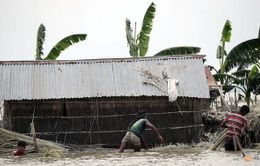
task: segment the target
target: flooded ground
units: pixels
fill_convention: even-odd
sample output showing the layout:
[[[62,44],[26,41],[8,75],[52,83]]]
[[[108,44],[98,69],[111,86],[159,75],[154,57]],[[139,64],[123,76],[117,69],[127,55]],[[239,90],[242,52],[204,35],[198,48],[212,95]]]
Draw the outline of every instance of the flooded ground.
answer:
[[[237,166],[260,166],[260,150],[250,150],[246,149],[245,152],[253,158],[251,161],[245,161],[242,156],[241,152],[231,153],[224,152],[223,150],[219,151],[211,151],[201,148],[192,148],[188,146],[175,146],[171,145],[169,146],[155,148],[145,151],[135,153],[131,150],[127,150],[123,153],[117,153],[117,149],[90,148],[83,151],[70,151],[66,152],[64,157],[60,158],[53,158],[43,157],[43,154],[29,154],[25,156],[16,157],[5,154],[0,154],[0,165],[17,166],[75,166],[73,165],[84,166],[88,165],[95,166],[148,166],[150,165],[163,166],[218,166],[222,165]]]

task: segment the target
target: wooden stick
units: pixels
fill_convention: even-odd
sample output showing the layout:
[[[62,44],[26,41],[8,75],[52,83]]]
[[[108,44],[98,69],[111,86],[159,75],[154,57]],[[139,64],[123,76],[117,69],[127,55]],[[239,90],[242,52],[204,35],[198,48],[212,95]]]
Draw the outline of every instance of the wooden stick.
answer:
[[[252,160],[252,157],[248,155],[245,154],[243,150],[239,140],[237,136],[235,134],[234,137],[240,150],[241,150],[243,157],[246,161],[248,161]]]

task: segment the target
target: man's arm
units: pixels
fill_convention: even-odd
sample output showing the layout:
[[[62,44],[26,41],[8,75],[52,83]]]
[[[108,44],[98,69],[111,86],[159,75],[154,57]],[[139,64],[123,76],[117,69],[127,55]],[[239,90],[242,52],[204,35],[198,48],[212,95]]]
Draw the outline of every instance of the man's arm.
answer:
[[[225,126],[226,122],[224,121],[223,120],[220,126],[224,128],[226,128],[226,124]]]
[[[37,153],[40,151],[37,149],[38,150],[34,149],[29,151],[28,151],[24,154]]]
[[[148,121],[146,122],[146,126],[150,128],[155,132],[156,132],[162,144],[163,141],[163,138],[156,127]]]
[[[148,149],[142,136],[140,136],[141,145],[145,148],[144,149],[148,150]]]
[[[249,130],[249,126],[250,126],[248,121],[246,120],[244,123],[243,127],[246,134],[247,133],[248,133],[250,129]]]
[[[226,117],[223,121],[220,126],[224,128],[227,128],[226,124],[228,120],[228,117]]]

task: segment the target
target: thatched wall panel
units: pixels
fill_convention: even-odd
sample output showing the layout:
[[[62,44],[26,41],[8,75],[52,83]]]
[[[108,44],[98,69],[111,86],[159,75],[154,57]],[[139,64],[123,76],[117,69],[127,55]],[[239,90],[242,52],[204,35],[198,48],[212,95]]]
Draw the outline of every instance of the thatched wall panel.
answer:
[[[75,133],[71,134],[69,133],[55,134],[37,135],[38,138],[50,140],[54,140],[61,143],[74,144],[84,144],[82,145],[91,144],[108,144],[109,141],[109,144],[118,145],[120,144],[125,132],[121,132],[119,133]]]
[[[193,140],[194,141],[198,141],[198,138],[200,138],[202,129],[202,127],[191,127],[189,128],[172,129],[168,129],[160,130],[160,131],[164,136],[166,140],[164,140],[168,143],[189,143]]]
[[[151,122],[158,127],[173,127],[182,126],[193,125],[194,123],[193,118],[194,120],[194,113],[192,112],[185,112],[181,113],[175,113],[163,114],[157,115],[159,114],[149,115],[149,118],[150,122]]]
[[[124,97],[120,98],[107,98],[59,100],[29,101],[8,101],[9,107],[6,107],[11,114],[9,114],[11,121],[12,130],[27,134],[30,130],[30,124],[32,120],[32,116],[35,109],[34,125],[39,136],[45,138],[73,143],[74,142],[86,144],[101,143],[120,143],[121,140],[130,123],[136,120],[136,114],[138,110],[145,109],[147,110],[149,120],[156,126],[160,128],[169,139],[171,142],[175,140],[178,142],[191,140],[188,136],[191,132],[192,138],[196,138],[197,133],[194,133],[190,130],[178,129],[180,130],[173,133],[171,128],[176,127],[202,124],[200,113],[208,108],[208,104],[206,99],[190,98],[180,98],[175,102],[168,102],[168,97],[149,97],[131,98]],[[184,135],[186,140],[178,136]],[[155,139],[153,135],[149,136]],[[81,133],[85,136],[80,136]]]
[[[82,117],[57,117],[49,118],[39,117],[35,117],[34,120],[35,129],[39,132],[44,132],[46,131],[51,132],[55,132],[62,131],[60,132],[73,131],[99,131],[120,130],[124,130],[128,128],[130,124],[136,120],[136,116],[134,114],[126,115],[104,116]],[[168,113],[160,113],[162,114],[156,113],[148,114],[149,120],[156,126],[160,128],[167,127],[173,127],[193,125],[201,124],[200,112],[170,112]],[[18,132],[28,132],[30,125],[31,121],[31,117],[25,118],[26,117],[18,118],[13,119],[13,123]]]
[[[66,131],[79,131],[86,130],[87,128],[88,123],[87,123],[85,118],[70,119],[56,118],[35,118],[34,121],[34,125],[37,132],[42,132],[49,131],[47,132]],[[15,118],[17,119],[12,119],[13,125],[14,123],[14,128],[19,132],[25,133],[31,130],[30,129],[31,118]]]
[[[60,101],[51,102],[49,101],[41,101],[36,102],[32,101],[22,101],[20,102],[12,102],[12,104],[10,106],[10,110],[8,110],[12,113],[12,117],[21,116],[33,116],[33,114],[36,116],[62,116],[63,114],[63,103]]]
[[[23,119],[15,120],[17,119],[13,119],[11,120],[12,124],[12,130],[13,130],[20,133],[26,133],[30,132],[30,127],[31,119]]]

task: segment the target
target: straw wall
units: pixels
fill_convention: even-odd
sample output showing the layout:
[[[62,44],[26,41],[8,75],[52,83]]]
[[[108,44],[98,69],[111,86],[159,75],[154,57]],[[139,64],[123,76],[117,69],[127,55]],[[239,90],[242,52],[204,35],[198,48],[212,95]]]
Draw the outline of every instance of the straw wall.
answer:
[[[203,126],[202,124],[201,113],[208,110],[209,105],[207,99],[189,98],[180,98],[175,102],[169,103],[167,97],[147,97],[131,98],[123,97],[121,98],[101,98],[89,99],[57,100],[22,101],[9,101],[5,102],[5,116],[6,128],[22,133],[29,133],[33,115],[34,113],[34,119],[33,119],[38,137],[40,138],[53,140],[64,143],[81,144],[96,144],[119,145],[128,127],[129,123],[135,120],[137,111],[145,108],[148,114],[148,118],[159,130],[166,139],[166,143],[186,142],[190,142],[197,139],[200,132]],[[147,130],[144,136],[148,144],[155,145],[158,141],[153,132]]]

